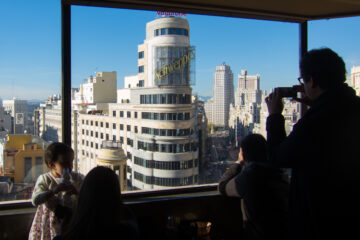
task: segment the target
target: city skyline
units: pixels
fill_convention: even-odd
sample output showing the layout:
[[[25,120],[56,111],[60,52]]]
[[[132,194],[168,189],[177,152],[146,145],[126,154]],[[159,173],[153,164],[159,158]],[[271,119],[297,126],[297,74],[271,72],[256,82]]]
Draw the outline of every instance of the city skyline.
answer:
[[[262,81],[262,90],[268,90],[277,86],[288,86],[296,83],[298,75],[298,24],[266,21],[186,14],[186,18],[190,23],[191,41],[196,50],[196,84],[193,88],[193,92],[203,96],[211,96],[213,80],[212,76],[215,71],[216,66],[224,62],[232,67],[235,78],[244,68],[252,75],[260,74]],[[60,2],[50,1],[45,4],[41,1],[32,1],[31,5],[24,0],[20,7],[12,5],[8,2],[2,2],[2,9],[7,9],[0,17],[0,22],[8,22],[7,27],[3,29],[5,38],[0,39],[0,47],[3,57],[0,61],[0,98],[5,99],[11,99],[15,97],[22,99],[37,99],[42,100],[53,94],[60,93],[61,78],[60,73],[61,61],[60,50]],[[123,86],[124,76],[137,74],[137,57],[135,53],[138,45],[144,38],[144,24],[157,18],[157,11],[145,11],[101,8],[81,7],[74,6],[72,10],[73,19],[72,24],[72,87],[77,87],[90,75],[97,71],[116,71],[118,75],[118,86]],[[351,67],[360,65],[360,58],[358,54],[360,47],[354,44],[360,39],[360,34],[353,31],[360,23],[360,17],[317,21],[309,22],[309,49],[325,46],[332,48],[344,58],[349,76]],[[206,25],[213,26],[209,31]],[[41,16],[35,13],[41,11]],[[235,79],[234,86],[238,85]]]

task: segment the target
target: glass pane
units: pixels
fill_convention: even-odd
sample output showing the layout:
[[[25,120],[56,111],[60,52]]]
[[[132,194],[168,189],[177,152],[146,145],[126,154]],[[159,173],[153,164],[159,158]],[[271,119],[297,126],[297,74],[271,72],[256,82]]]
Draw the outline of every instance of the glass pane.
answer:
[[[358,96],[360,96],[360,58],[359,56],[360,48],[359,44],[353,44],[359,42],[360,38],[360,34],[355,34],[354,29],[360,26],[360,17],[354,17],[352,18],[343,18],[327,20],[315,21],[309,23],[309,48],[311,49],[315,48],[328,47],[332,49],[341,57],[342,57],[345,63],[347,72],[347,84],[355,89]]]
[[[77,89],[73,99],[73,109],[77,111],[77,137],[76,146],[79,172],[85,174],[97,165],[104,164],[98,156],[105,150],[101,136],[111,136],[112,142],[120,142],[119,146],[127,157],[126,166],[127,181],[120,179],[123,190],[153,189],[209,183],[216,183],[224,172],[237,158],[239,143],[247,134],[256,132],[265,135],[266,106],[264,105],[265,91],[277,86],[291,86],[298,76],[298,24],[193,15],[189,14],[185,17],[158,18],[155,12],[73,6],[72,10],[73,88]],[[102,28],[102,35],[111,37],[102,38],[97,34],[89,38],[88,33]],[[99,144],[99,150],[83,144],[83,140]],[[84,130],[100,132],[99,137],[84,135]],[[117,29],[111,27],[114,22],[123,22],[125,18],[130,24],[119,25]],[[210,24],[217,34],[211,34],[202,26]],[[87,121],[100,121],[99,127],[86,125]],[[297,121],[297,106],[293,105],[295,112],[290,122]],[[104,128],[107,122],[121,128]],[[93,52],[101,52],[104,57],[94,58]],[[133,113],[128,117],[127,112],[138,112],[138,118]],[[153,167],[160,171],[147,171]],[[92,92],[86,92],[86,88],[91,88]],[[126,31],[127,35],[120,35]]]
[[[0,168],[0,201],[8,201],[30,199],[37,179],[40,175],[50,171],[45,163],[45,149],[51,141],[61,141],[61,103],[60,46],[60,1],[45,1],[35,0],[30,2],[24,1],[17,4],[11,1],[2,1],[1,6],[2,12],[0,16],[1,27],[0,50],[1,54],[0,63]]]

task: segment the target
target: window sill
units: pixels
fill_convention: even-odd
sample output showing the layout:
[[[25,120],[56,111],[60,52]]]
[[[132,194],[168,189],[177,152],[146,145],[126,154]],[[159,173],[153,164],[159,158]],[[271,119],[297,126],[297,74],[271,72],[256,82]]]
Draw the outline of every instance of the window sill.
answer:
[[[191,198],[195,198],[209,196],[214,196],[219,195],[217,188],[217,184],[208,184],[204,185],[201,185],[189,187],[190,186],[179,187],[166,189],[145,191],[145,190],[122,192],[124,203],[130,205],[139,203],[159,201],[166,201],[180,199]],[[37,210],[32,204],[30,200],[15,200],[17,201],[0,202],[0,216],[33,213]]]

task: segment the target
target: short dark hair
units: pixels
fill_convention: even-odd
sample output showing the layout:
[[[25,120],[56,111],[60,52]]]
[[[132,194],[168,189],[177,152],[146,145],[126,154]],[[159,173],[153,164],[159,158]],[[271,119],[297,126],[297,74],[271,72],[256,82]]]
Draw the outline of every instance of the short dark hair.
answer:
[[[57,161],[59,156],[64,155],[70,153],[74,153],[73,149],[66,144],[59,142],[52,142],[47,148],[45,152],[45,161],[48,166],[50,164],[48,163],[53,163]]]
[[[315,49],[310,51],[305,54],[300,63],[301,75],[304,79],[305,83],[309,81],[309,77],[313,78],[314,83],[323,89],[329,89],[337,87],[346,81],[346,73],[345,64],[342,58],[335,52],[328,48],[321,48],[319,49]]]
[[[251,161],[256,162],[262,162],[266,161],[267,154],[266,147],[266,141],[264,137],[262,135],[258,134],[251,134],[247,136],[241,141],[241,142],[240,146],[242,150],[243,156],[245,160],[251,162]]]

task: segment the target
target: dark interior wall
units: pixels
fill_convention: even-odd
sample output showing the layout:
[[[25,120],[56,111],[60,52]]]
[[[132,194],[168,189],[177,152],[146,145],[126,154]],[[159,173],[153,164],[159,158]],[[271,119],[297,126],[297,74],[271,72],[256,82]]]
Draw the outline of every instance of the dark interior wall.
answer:
[[[185,235],[188,228],[189,223],[195,221],[207,221],[212,223],[211,232],[211,239],[240,239],[242,222],[241,216],[240,203],[239,199],[225,198],[216,194],[217,195],[181,197],[173,197],[164,199],[146,200],[140,200],[136,202],[128,202],[127,204],[133,211],[137,217],[141,233],[143,239],[186,239]],[[0,239],[9,239],[14,240],[27,239],[29,230],[33,219],[35,209],[26,209],[27,213],[20,210],[16,210],[12,213],[8,211],[8,213],[0,213]],[[181,236],[173,232],[168,231],[167,227],[169,215],[182,222]]]

